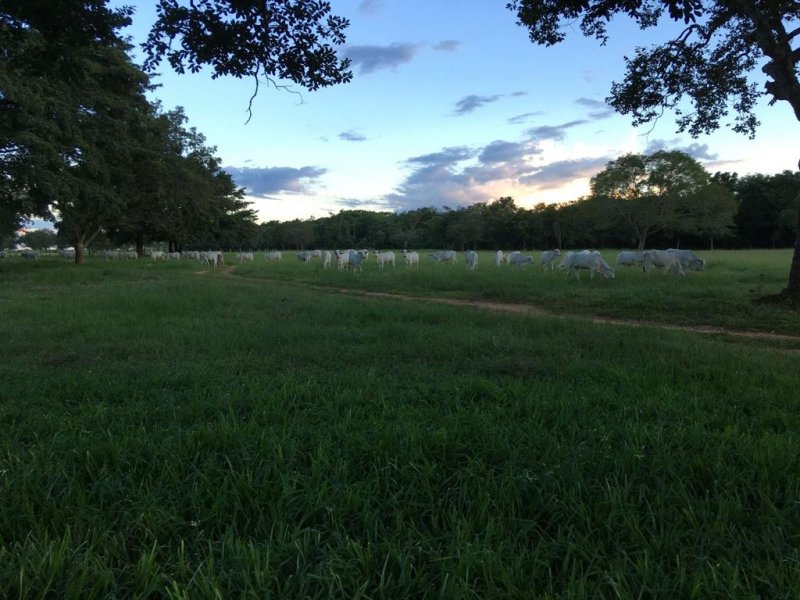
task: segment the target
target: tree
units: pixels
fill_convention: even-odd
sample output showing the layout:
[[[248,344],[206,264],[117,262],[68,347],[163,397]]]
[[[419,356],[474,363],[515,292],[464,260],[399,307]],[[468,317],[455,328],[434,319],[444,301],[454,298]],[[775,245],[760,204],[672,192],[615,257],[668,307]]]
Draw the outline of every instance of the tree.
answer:
[[[517,14],[519,24],[527,28],[532,42],[548,46],[561,42],[576,23],[583,34],[605,42],[608,38],[607,25],[616,14],[628,15],[643,29],[656,27],[663,17],[686,25],[676,37],[660,45],[637,49],[633,58],[626,58],[626,73],[623,81],[612,85],[608,101],[619,113],[631,115],[635,125],[652,122],[668,109],[676,112],[678,131],[687,131],[693,136],[717,130],[732,106],[734,119],[729,125],[736,131],[753,137],[758,124],[754,111],[757,99],[768,95],[771,103],[787,101],[800,122],[800,48],[796,42],[800,33],[800,3],[795,0],[720,0],[705,2],[697,0],[512,0],[506,5]],[[795,245],[787,286],[780,296],[794,302],[800,302],[800,232]],[[759,65],[767,80],[761,90],[751,75]],[[691,111],[684,110],[684,97],[691,103]]]
[[[739,234],[745,246],[770,247],[791,245],[797,234],[790,219],[796,217],[797,197],[800,190],[800,172],[785,171],[774,175],[753,174],[739,178],[736,184],[736,193],[739,203],[739,208],[735,219]]]
[[[339,58],[333,47],[344,44],[348,20],[330,13],[330,2],[299,0],[193,0],[188,7],[176,0],[158,0],[158,18],[143,46],[147,57],[144,67],[150,71],[165,57],[176,72],[197,72],[204,66],[211,66],[214,78],[225,75],[237,77],[253,77],[256,96],[261,75],[274,84],[274,78],[289,80],[313,91],[322,87],[348,82],[352,79],[349,60]]]
[[[650,155],[629,154],[609,162],[605,169],[591,179],[592,198],[608,207],[610,218],[629,224],[634,230],[639,250],[643,250],[649,234],[669,229],[677,230],[683,226],[682,221],[691,209],[691,200],[696,199],[699,192],[709,184],[709,176],[700,164],[685,153],[660,151]]]
[[[48,229],[37,229],[26,232],[19,237],[19,243],[23,244],[28,247],[37,250],[43,250],[56,245],[57,241],[56,233],[52,230]]]
[[[120,29],[131,22],[132,7],[108,9],[109,0],[60,0],[56,10],[50,0],[4,0],[0,5],[0,154],[0,235],[10,236],[28,216],[48,217],[52,199],[59,195],[63,202],[73,191],[76,204],[94,203],[99,207],[105,194],[110,212],[119,211],[113,204],[123,198],[106,188],[97,168],[116,162],[121,153],[107,160],[96,153],[91,168],[75,169],[74,152],[85,144],[87,113],[103,102],[104,86],[102,70],[88,65],[93,58],[97,68],[109,51],[127,51],[119,36]],[[257,91],[261,77],[286,79],[311,90],[350,81],[349,61],[338,57],[334,47],[344,44],[347,20],[331,14],[329,2],[297,0],[193,0],[187,4],[176,0],[159,0],[158,17],[144,46],[149,68],[154,68],[164,57],[177,72],[196,71],[210,65],[214,76],[253,77]],[[62,222],[62,228],[96,229],[93,223],[71,219]],[[72,234],[87,241],[96,233]],[[137,83],[145,75],[128,74]],[[78,180],[85,183],[93,176],[92,185],[77,185]],[[82,256],[76,247],[76,262]]]
[[[715,240],[729,235],[734,225],[734,218],[737,213],[738,205],[733,193],[723,184],[712,181],[707,185],[701,188],[693,195],[687,196],[680,208],[680,217],[675,225],[670,228],[672,233],[679,235],[683,234],[705,238],[709,244],[709,248],[713,250]]]

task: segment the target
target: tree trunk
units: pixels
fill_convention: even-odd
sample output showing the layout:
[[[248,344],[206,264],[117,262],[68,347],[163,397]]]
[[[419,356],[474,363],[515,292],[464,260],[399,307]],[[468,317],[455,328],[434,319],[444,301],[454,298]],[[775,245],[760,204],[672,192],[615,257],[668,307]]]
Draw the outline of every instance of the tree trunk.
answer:
[[[144,257],[144,241],[143,236],[139,235],[136,239],[136,249],[137,255],[140,259]]]
[[[790,297],[795,300],[800,300],[800,194],[798,197],[798,217],[797,230],[793,254],[789,274],[789,279],[787,287],[782,294]]]
[[[636,226],[636,232],[638,240],[638,251],[644,251],[648,232],[648,227],[642,227]]]
[[[710,250],[714,251],[714,239],[712,236],[710,239]]]
[[[82,265],[84,261],[85,251],[84,244],[83,240],[79,240],[74,242],[75,256],[75,265]]]

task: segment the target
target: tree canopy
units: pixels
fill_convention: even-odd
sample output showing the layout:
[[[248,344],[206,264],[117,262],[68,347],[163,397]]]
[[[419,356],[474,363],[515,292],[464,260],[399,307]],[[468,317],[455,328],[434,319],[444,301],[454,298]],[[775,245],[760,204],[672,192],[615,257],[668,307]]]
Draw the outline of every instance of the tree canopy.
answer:
[[[609,38],[608,24],[617,15],[630,17],[642,29],[658,27],[665,19],[684,23],[678,36],[647,48],[638,48],[632,58],[626,58],[626,72],[623,81],[613,83],[607,102],[622,114],[630,114],[635,125],[651,122],[670,109],[676,116],[678,129],[695,136],[717,130],[732,111],[733,121],[725,124],[738,132],[753,136],[759,123],[755,111],[756,101],[766,95],[771,103],[787,101],[800,122],[800,43],[800,3],[795,0],[557,0],[511,0],[506,6],[517,14],[519,24],[528,29],[532,42],[549,46],[563,41],[576,23],[585,36],[594,37],[603,43]],[[800,240],[798,236],[785,295],[800,302]],[[767,81],[762,87],[752,75],[759,65]]]

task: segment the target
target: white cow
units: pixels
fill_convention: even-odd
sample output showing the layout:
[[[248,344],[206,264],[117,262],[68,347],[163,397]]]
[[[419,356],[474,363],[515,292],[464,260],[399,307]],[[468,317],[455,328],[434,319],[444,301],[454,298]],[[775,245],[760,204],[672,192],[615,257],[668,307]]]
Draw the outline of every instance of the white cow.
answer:
[[[367,260],[368,254],[368,250],[363,249],[358,251],[354,250],[350,250],[348,258],[348,264],[347,266],[353,270],[353,272],[362,272],[362,263]]]
[[[274,251],[266,251],[265,254],[265,259],[268,261],[274,261],[281,260],[282,258],[282,252],[277,250],[272,250]]]
[[[513,264],[513,257],[522,255],[523,254],[519,251],[513,251],[509,253],[506,253],[503,257],[503,261],[508,264]]]
[[[312,256],[310,252],[306,251],[301,251],[296,253],[297,258],[302,262],[307,262],[311,260]]]
[[[61,249],[59,251],[60,256],[64,258],[65,259],[74,259],[75,257],[75,248],[73,247],[69,247]]]
[[[254,260],[254,256],[252,252],[239,252],[237,255],[238,258],[240,263],[244,262],[245,261],[253,262]]]
[[[166,253],[163,251],[155,251],[155,250],[151,252],[151,258],[153,261],[166,259]]]
[[[540,258],[542,269],[545,271],[549,269],[554,271],[555,265],[555,259],[561,255],[560,249],[549,250],[543,251]]]
[[[478,261],[479,261],[477,252],[471,250],[465,252],[465,260],[468,270],[472,271],[477,270],[478,266]]]
[[[654,267],[662,269],[664,273],[671,271],[678,275],[685,275],[679,257],[666,251],[658,250],[648,250],[644,252],[643,269],[649,274]]]
[[[579,270],[588,270],[590,273],[591,280],[596,272],[600,274],[605,278],[614,278],[615,274],[613,269],[605,261],[598,251],[583,251],[582,252],[574,253],[569,257],[566,268],[569,274],[574,274],[577,280],[580,280]]]
[[[181,256],[181,252],[171,252],[167,253],[166,258],[169,260],[180,260]]]
[[[322,254],[322,250],[314,250],[310,251],[311,258],[321,258]]]
[[[349,256],[351,252],[356,252],[352,249],[348,249],[346,250],[335,250],[334,253],[337,259],[337,266],[340,271],[348,267]]]
[[[37,260],[40,255],[38,251],[28,248],[20,250],[20,256],[26,259]]]
[[[616,258],[616,266],[637,266],[643,269],[644,253],[640,251],[621,251]]]
[[[494,255],[493,259],[493,263],[495,267],[500,267],[504,260],[504,254],[502,250],[497,250]]]
[[[667,249],[666,252],[676,255],[679,259],[683,268],[692,270],[703,271],[705,268],[705,260],[697,256],[691,250],[671,249]]]
[[[447,250],[429,254],[428,257],[432,260],[437,263],[441,263],[448,262],[453,263],[457,262],[457,253],[451,250]]]
[[[394,252],[390,251],[382,252],[376,250],[374,254],[375,254],[376,260],[380,268],[383,269],[386,263],[391,263],[394,269],[395,265],[395,256]]]
[[[415,251],[409,251],[403,248],[402,253],[405,260],[407,267],[416,266],[418,269],[419,265],[419,254]]]
[[[325,270],[329,269],[332,261],[333,253],[329,250],[324,250],[321,255],[323,267]]]
[[[520,252],[516,252],[509,255],[509,263],[514,267],[519,268],[523,268],[527,264],[533,264],[535,261],[534,257],[530,255],[525,255]]]

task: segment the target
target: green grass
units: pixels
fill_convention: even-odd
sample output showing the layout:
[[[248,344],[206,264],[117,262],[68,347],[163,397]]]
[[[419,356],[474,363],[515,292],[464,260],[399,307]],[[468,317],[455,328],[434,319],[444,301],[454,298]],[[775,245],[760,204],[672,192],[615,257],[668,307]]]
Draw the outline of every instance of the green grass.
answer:
[[[261,261],[236,267],[239,276],[315,285],[350,288],[425,296],[430,295],[538,305],[554,313],[624,318],[687,325],[720,326],[743,330],[772,331],[800,335],[800,313],[773,306],[753,303],[759,297],[777,293],[785,287],[791,258],[791,251],[751,251],[700,252],[708,261],[706,272],[688,272],[684,278],[655,272],[648,276],[633,268],[617,268],[614,280],[590,279],[585,273],[579,282],[561,272],[543,273],[537,264],[521,269],[492,267],[492,253],[480,252],[480,267],[475,273],[467,273],[462,256],[458,265],[435,265],[421,252],[420,270],[409,270],[397,263],[399,268],[380,271],[372,258],[359,276],[335,270],[324,272],[318,260],[302,265],[288,252],[281,263]],[[614,265],[616,250],[604,250],[604,255],[609,264]]]
[[[348,296],[296,283],[364,286],[420,294],[414,274],[326,274],[295,264],[245,267],[247,278],[200,271],[196,264],[90,262],[80,269],[43,261],[36,264],[0,263],[0,513],[0,598],[207,597],[527,598],[728,597],[795,598],[800,587],[799,354],[782,346],[653,329],[594,325],[582,318],[530,317],[428,303]],[[485,266],[470,274],[422,268],[419,275],[469,297],[497,275]],[[557,288],[557,296],[579,305],[579,293],[613,290],[638,283],[632,277]],[[734,257],[688,277],[678,286],[739,268]],[[544,274],[503,272],[520,282],[544,280]],[[757,278],[762,265],[743,268],[741,279]],[[468,281],[461,293],[448,279]]]

